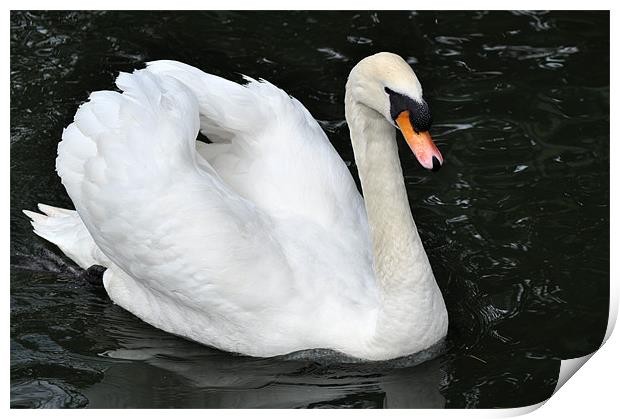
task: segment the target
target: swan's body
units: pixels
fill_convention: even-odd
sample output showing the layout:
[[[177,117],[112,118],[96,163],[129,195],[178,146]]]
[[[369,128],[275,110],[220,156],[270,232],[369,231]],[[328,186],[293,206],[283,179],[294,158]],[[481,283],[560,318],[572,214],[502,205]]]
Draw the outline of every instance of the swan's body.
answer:
[[[104,285],[111,299],[143,320],[163,330],[228,351],[257,356],[271,356],[311,348],[329,348],[361,359],[390,359],[423,350],[446,336],[447,312],[409,209],[390,115],[400,96],[420,101],[422,92],[414,73],[400,57],[383,52],[362,61],[353,70],[347,84],[346,113],[365,198],[364,203],[347,168],[315,120],[300,103],[269,83],[250,80],[245,87],[176,62],[162,61],[151,63],[148,68],[119,76],[116,84],[125,93],[97,92],[76,112],[75,120],[65,131],[58,149],[57,170],[78,212],[40,206],[47,216],[28,212],[37,233],[56,245],[85,269],[94,264],[105,266]],[[199,128],[214,144],[196,143]]]

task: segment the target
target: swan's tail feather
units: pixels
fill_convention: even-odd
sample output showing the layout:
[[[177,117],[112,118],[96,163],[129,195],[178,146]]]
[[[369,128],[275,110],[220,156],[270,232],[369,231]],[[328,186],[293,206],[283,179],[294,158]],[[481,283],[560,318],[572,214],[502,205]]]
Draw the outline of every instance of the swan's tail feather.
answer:
[[[30,218],[35,234],[56,245],[66,255],[74,261],[81,267],[85,269],[93,265],[109,266],[109,261],[96,245],[93,240],[76,211],[51,206],[43,204],[38,204],[38,208],[43,213],[39,213],[23,209],[23,213]]]
[[[48,216],[74,216],[77,211],[60,208],[40,203],[37,206],[41,212]]]

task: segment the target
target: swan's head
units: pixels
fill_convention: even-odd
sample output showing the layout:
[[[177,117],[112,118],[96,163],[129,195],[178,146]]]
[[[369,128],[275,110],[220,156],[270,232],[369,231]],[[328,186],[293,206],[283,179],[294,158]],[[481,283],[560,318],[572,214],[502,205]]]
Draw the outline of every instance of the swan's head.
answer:
[[[428,105],[424,99],[421,85],[412,68],[398,55],[386,52],[381,52],[361,60],[352,70],[347,83],[347,89],[353,100],[372,109],[382,115],[393,125],[399,129],[419,162],[424,167],[434,171],[439,169],[443,163],[443,157],[433,142],[429,132],[432,120]]]

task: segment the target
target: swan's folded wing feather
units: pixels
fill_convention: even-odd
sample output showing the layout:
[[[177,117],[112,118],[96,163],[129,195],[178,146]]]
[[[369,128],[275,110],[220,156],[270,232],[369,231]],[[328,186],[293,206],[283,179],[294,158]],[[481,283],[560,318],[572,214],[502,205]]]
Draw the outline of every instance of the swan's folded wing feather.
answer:
[[[172,61],[149,62],[148,70],[156,74],[168,75],[182,82],[196,95],[201,115],[201,131],[216,141],[230,143],[223,146],[219,144],[201,146],[201,152],[227,184],[269,214],[280,216],[302,217],[331,231],[360,232],[359,242],[364,243],[367,226],[363,202],[348,169],[317,122],[300,102],[266,81],[257,81],[247,77],[248,84],[243,86],[204,72],[185,64]]]
[[[234,316],[267,308],[272,301],[285,301],[287,292],[293,287],[288,266],[278,243],[270,234],[270,220],[253,204],[230,189],[195,151],[195,138],[199,128],[198,106],[194,95],[175,79],[140,71],[119,76],[117,83],[122,92],[96,92],[78,111],[73,122],[64,132],[57,159],[57,170],[82,220],[100,249],[124,272],[162,298],[184,299],[186,305],[201,309],[208,306],[215,312],[229,313],[234,324]],[[248,281],[258,281],[268,276],[269,280],[261,289],[261,295],[255,294],[256,287],[248,287]]]

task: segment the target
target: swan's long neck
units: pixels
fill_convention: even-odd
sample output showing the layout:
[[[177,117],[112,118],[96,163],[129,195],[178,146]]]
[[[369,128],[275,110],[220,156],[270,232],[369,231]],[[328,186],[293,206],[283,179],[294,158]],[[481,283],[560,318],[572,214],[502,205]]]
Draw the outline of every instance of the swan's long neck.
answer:
[[[394,127],[379,113],[355,101],[347,94],[345,100],[345,111],[362,188],[371,232],[374,258],[374,269],[382,300],[382,305],[377,323],[376,338],[389,346],[402,348],[408,344],[420,345],[420,339],[435,343],[438,334],[445,333],[447,321],[443,299],[437,285],[411,213],[398,153]]]

